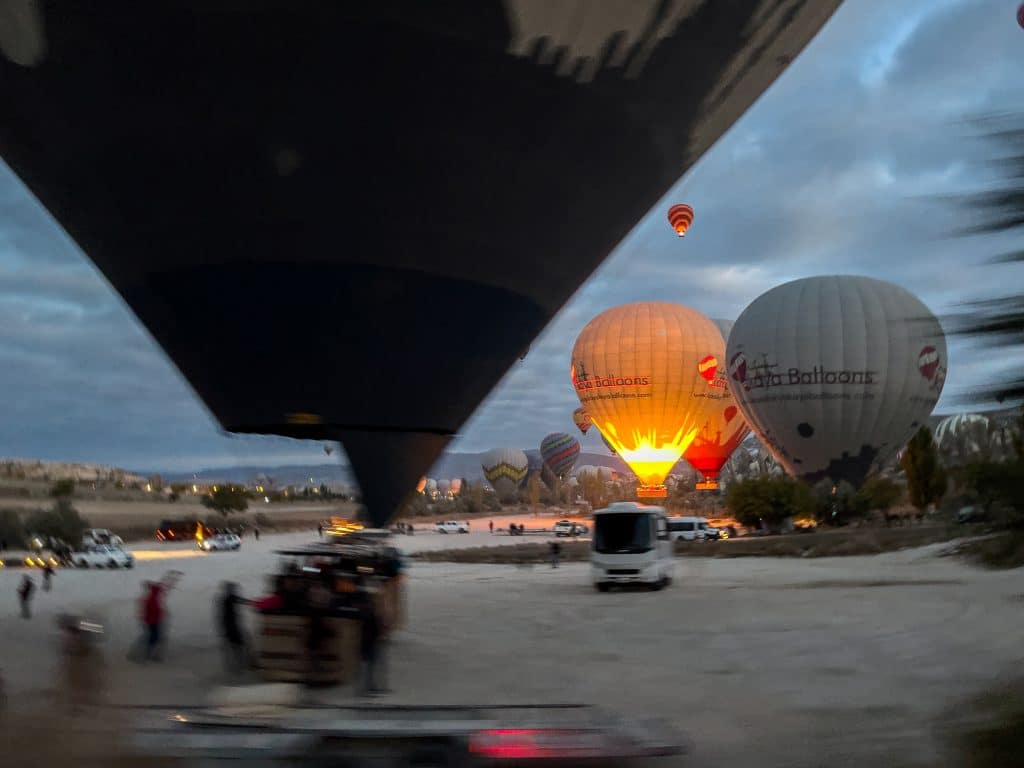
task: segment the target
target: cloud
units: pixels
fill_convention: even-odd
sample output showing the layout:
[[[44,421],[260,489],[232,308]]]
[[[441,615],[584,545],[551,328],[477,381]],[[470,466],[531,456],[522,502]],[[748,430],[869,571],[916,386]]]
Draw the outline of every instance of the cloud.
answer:
[[[751,300],[778,283],[813,274],[854,273],[890,279],[920,296],[939,315],[954,311],[963,300],[1000,294],[1021,282],[1020,266],[981,267],[989,256],[1012,249],[1003,237],[953,238],[967,222],[950,197],[991,183],[998,170],[983,166],[993,146],[977,139],[974,117],[1024,105],[1019,75],[1024,39],[1010,8],[982,0],[847,0],[822,32],[772,88],[631,233],[566,306],[465,425],[453,447],[477,452],[497,445],[536,446],[548,431],[575,431],[570,415],[578,403],[569,381],[569,354],[576,335],[595,314],[623,302],[654,299],[690,304],[713,317],[735,318]],[[94,268],[5,168],[0,167],[0,387],[7,405],[0,423],[0,454],[103,461],[135,467],[176,469],[264,460],[285,463],[322,460],[320,445],[275,438],[224,436],[183,379]],[[955,395],[1004,372],[1021,359],[959,339],[951,341],[951,366],[943,406],[955,405]],[[686,200],[697,210],[693,228],[683,241],[672,235],[664,218],[668,201]],[[584,441],[585,450],[604,451],[594,430]]]

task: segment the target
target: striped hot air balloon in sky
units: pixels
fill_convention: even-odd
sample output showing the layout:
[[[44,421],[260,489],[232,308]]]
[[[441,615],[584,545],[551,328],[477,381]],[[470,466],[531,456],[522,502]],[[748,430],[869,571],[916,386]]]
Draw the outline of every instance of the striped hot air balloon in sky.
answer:
[[[528,457],[523,451],[512,448],[495,448],[483,455],[481,464],[485,477],[497,493],[501,496],[510,496],[514,494],[517,488],[528,472]]]
[[[573,411],[573,419],[574,423],[580,430],[585,435],[590,428],[592,423],[589,415],[584,407],[580,406]]]
[[[668,212],[668,221],[679,237],[684,237],[692,222],[694,215],[694,211],[692,207],[686,204],[676,204],[671,207]]]
[[[540,446],[541,455],[545,464],[555,476],[564,479],[572,469],[580,452],[580,444],[576,438],[566,433],[550,433],[542,439]]]

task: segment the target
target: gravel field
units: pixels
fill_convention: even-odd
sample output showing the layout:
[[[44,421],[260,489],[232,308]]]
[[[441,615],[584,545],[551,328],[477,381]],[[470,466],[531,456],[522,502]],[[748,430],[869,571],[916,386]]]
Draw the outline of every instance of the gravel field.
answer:
[[[627,716],[664,716],[688,734],[694,750],[685,763],[696,766],[933,765],[940,761],[938,725],[964,698],[1020,668],[1024,622],[1021,571],[986,572],[938,555],[944,544],[883,555],[809,560],[680,558],[675,584],[666,591],[597,593],[590,587],[585,563],[558,568],[412,562],[409,572],[409,623],[391,644],[388,655],[394,702],[420,703],[578,702],[599,704]],[[210,688],[224,682],[213,624],[213,598],[221,579],[238,580],[246,596],[260,593],[277,560],[273,549],[312,540],[314,532],[246,539],[240,552],[201,554],[189,549],[140,544],[134,571],[59,571],[52,593],[37,592],[32,620],[19,619],[15,591],[20,572],[0,570],[0,658],[12,708],[28,708],[50,699],[56,682],[56,613],[67,610],[99,617],[106,625],[106,698],[116,704],[198,704]],[[185,571],[178,589],[169,596],[169,650],[163,664],[137,666],[123,661],[136,633],[136,601],[140,580],[159,577],[169,567]],[[485,533],[486,519],[468,535],[447,536],[426,532],[394,538],[404,551],[520,541]],[[345,688],[318,692],[325,701],[351,700],[354,693]]]

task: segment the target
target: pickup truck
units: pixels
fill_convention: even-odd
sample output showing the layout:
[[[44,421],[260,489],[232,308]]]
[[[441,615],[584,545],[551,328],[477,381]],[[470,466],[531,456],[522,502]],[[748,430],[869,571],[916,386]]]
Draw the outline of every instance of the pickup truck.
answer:
[[[123,549],[104,545],[96,545],[71,553],[71,562],[73,566],[81,568],[132,568],[134,564],[134,558],[132,554]]]
[[[435,523],[435,531],[442,534],[455,533],[469,534],[470,530],[470,526],[468,522],[464,521],[444,521]]]

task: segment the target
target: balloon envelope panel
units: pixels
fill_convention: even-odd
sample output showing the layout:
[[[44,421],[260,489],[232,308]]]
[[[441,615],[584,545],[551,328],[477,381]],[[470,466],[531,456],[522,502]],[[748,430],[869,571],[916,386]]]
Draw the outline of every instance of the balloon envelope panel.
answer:
[[[756,434],[791,475],[813,482],[827,478],[836,483],[843,479],[856,485],[874,468],[898,451],[927,419],[942,392],[947,363],[945,338],[939,321],[922,302],[903,288],[877,279],[855,276],[827,276],[798,280],[774,288],[755,300],[738,318],[728,341],[730,383],[736,400]]]

